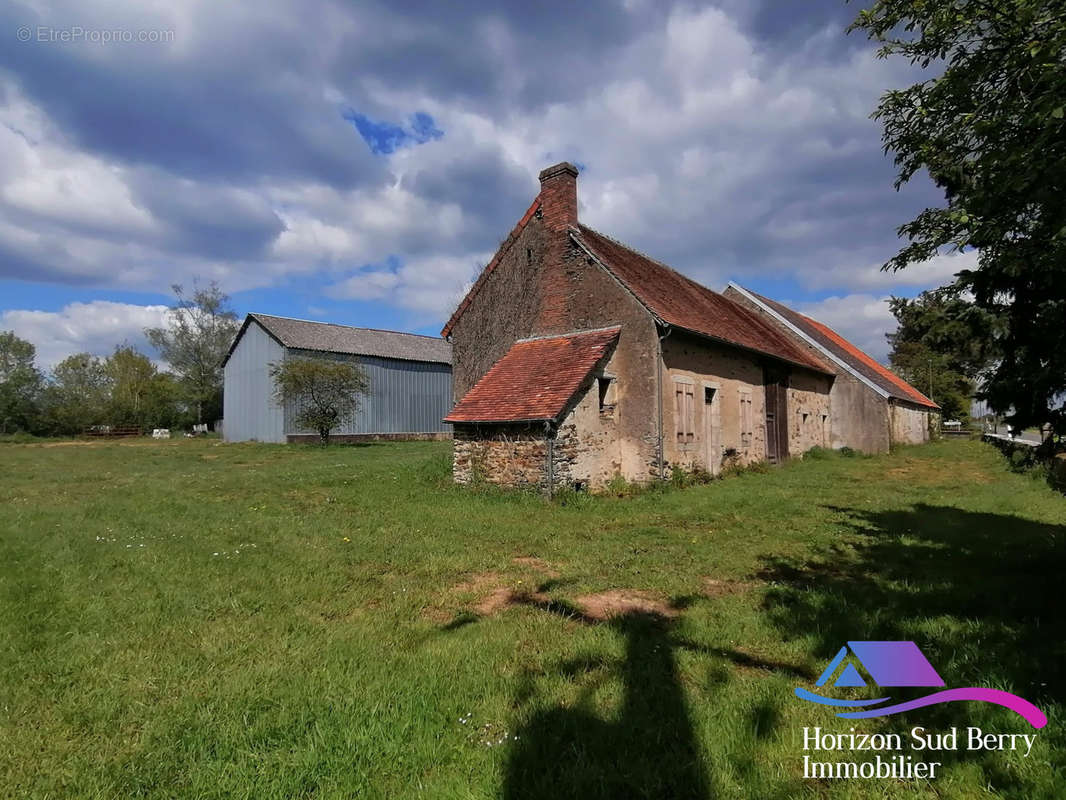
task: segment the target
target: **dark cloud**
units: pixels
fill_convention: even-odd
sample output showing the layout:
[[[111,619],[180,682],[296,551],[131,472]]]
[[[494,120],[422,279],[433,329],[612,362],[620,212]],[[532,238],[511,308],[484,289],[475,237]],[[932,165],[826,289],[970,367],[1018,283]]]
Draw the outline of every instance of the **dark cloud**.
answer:
[[[169,251],[193,254],[207,258],[232,259],[261,258],[286,226],[267,202],[257,194],[222,184],[162,180],[155,170],[142,170],[131,176],[130,184],[135,202],[162,223],[158,239],[158,245]]]
[[[581,198],[585,220],[713,285],[744,275],[787,275],[796,286],[872,287],[869,276],[850,284],[849,269],[866,270],[894,253],[896,226],[938,198],[927,188],[896,194],[871,113],[880,92],[907,79],[908,72],[871,59],[865,38],[842,33],[859,7],[829,0],[802,3],[729,0],[705,6],[637,0],[498,4],[265,0],[159,10],[89,1],[60,14],[9,5],[0,10],[0,28],[99,18],[100,25],[145,23],[175,29],[173,44],[98,46],[29,43],[0,49],[0,275],[43,281],[163,288],[176,279],[220,277],[232,291],[313,274],[323,286],[344,285],[343,293],[440,315],[463,283],[510,229],[537,191],[536,171],[564,158],[582,163]]]

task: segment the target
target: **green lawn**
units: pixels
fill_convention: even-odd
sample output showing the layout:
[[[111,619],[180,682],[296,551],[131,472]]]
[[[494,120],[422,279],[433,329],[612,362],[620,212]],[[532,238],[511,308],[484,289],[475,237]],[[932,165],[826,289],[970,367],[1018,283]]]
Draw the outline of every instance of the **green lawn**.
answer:
[[[945,442],[874,458],[832,456],[692,488],[648,492],[631,498],[575,496],[550,503],[536,496],[456,488],[449,483],[450,446],[438,442],[323,448],[185,441],[0,446],[0,797],[20,798],[586,797],[1066,797],[1066,611],[1066,500],[1041,482],[1008,472],[1001,454],[979,442]],[[957,703],[851,724],[794,697],[848,639],[915,639],[950,686],[988,686],[1014,691],[1037,703],[1050,717],[1030,754],[947,753],[935,782],[803,780],[802,728],[891,732],[973,725],[1001,733],[1033,732],[1018,715],[986,704]],[[668,617],[639,612],[598,622],[587,596],[619,589],[661,604]]]

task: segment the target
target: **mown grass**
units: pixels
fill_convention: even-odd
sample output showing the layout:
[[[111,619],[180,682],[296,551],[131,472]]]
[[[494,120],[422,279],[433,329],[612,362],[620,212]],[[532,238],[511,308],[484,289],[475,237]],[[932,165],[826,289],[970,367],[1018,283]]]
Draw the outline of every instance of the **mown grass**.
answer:
[[[269,798],[398,797],[1019,797],[1065,796],[1066,619],[1061,600],[1066,551],[1066,500],[1041,483],[1009,472],[999,452],[977,442],[946,442],[874,458],[827,456],[700,486],[619,497],[568,496],[549,503],[538,496],[452,487],[448,444],[420,443],[328,448],[183,442],[0,445],[0,796]],[[1030,754],[949,754],[936,781],[805,781],[802,776],[802,727],[880,731],[974,725],[1003,733],[1032,731],[1018,716],[995,707],[963,702],[851,725],[793,697],[793,687],[810,685],[844,640],[914,638],[950,686],[991,686],[1015,691],[1042,706],[1050,720]],[[583,617],[578,597],[611,589],[642,590],[667,602],[677,616],[629,615],[601,624]],[[491,613],[476,613],[484,596],[502,586],[527,599]]]

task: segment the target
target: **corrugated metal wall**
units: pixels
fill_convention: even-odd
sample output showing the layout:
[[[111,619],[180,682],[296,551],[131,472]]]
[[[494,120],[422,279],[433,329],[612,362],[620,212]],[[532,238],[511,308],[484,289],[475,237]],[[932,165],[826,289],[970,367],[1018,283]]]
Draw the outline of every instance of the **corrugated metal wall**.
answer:
[[[251,322],[226,364],[224,371],[224,412],[223,435],[226,441],[236,442],[251,440],[266,442],[284,442],[282,409],[273,401],[273,383],[269,374],[269,364],[284,359],[285,350],[261,328],[258,323]]]
[[[450,365],[373,357],[362,357],[289,350],[290,355],[305,357],[326,357],[338,360],[355,361],[362,364],[368,375],[370,390],[361,402],[361,406],[354,418],[334,429],[333,434],[450,432],[451,426],[440,421],[452,408],[452,377]],[[285,408],[285,434],[314,433],[309,430],[299,430],[293,422],[300,404],[290,404]]]

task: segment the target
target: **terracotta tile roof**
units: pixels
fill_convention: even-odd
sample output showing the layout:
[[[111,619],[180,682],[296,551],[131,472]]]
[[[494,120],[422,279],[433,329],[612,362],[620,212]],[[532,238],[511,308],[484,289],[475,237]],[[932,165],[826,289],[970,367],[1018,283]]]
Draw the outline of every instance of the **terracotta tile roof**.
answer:
[[[246,318],[222,364],[228,360],[250,322],[257,322],[276,341],[284,347],[302,350],[370,356],[437,363],[452,364],[451,344],[442,338],[288,318],[251,312]]]
[[[887,390],[893,396],[933,408],[940,408],[937,404],[894,373],[828,327],[813,319],[800,314],[806,322],[837,348],[844,353],[853,366],[866,374],[871,373],[877,383]]]
[[[508,351],[459,402],[444,421],[449,422],[515,422],[555,420],[566,408],[594,368],[610,353],[619,335],[620,327],[614,327],[550,337],[519,340]]]
[[[503,256],[520,234],[541,205],[539,195],[500,246],[492,259],[484,269],[451,316],[441,332],[442,337],[449,336],[455,324],[465,311],[484,283],[487,278],[495,269]]]
[[[678,272],[598,232],[580,224],[570,232],[578,243],[590,252],[656,316],[666,323],[823,373],[831,373],[830,369],[808,351],[769,325],[748,309],[684,276]]]
[[[744,289],[747,294],[777,313],[830,353],[833,358],[854,370],[886,392],[888,396],[932,408],[940,408],[937,404],[883,365],[827,326],[778,302]]]

